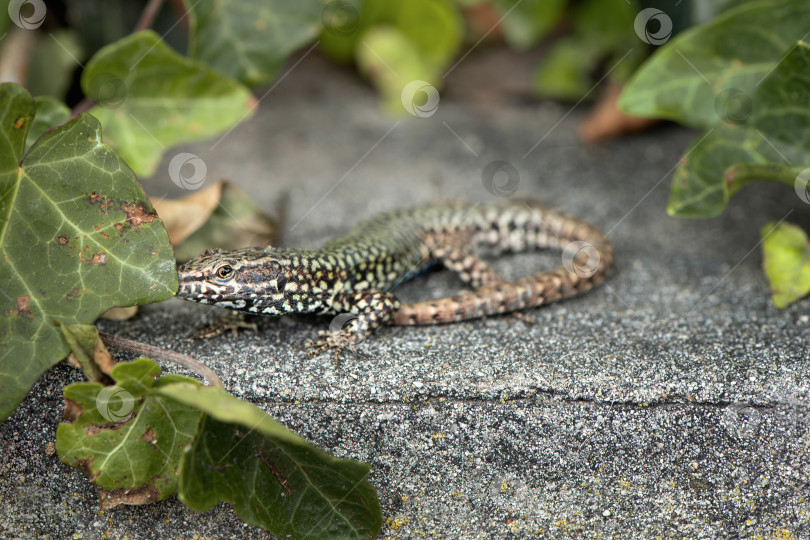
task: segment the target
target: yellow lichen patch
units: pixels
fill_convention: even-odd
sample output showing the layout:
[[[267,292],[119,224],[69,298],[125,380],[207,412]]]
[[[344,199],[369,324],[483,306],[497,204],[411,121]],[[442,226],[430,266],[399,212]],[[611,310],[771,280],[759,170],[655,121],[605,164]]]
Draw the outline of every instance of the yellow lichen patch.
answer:
[[[403,517],[397,517],[393,518],[389,518],[386,520],[386,524],[392,531],[396,531],[397,529],[410,522],[410,520]]]
[[[759,535],[753,536],[757,540],[795,540],[795,536],[788,530],[782,529],[772,531],[766,535]]]

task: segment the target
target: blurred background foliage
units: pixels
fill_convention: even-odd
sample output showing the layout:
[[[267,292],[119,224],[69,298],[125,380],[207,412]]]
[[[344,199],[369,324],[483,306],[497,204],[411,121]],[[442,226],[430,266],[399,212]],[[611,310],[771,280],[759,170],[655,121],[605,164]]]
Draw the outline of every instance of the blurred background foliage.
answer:
[[[378,90],[385,105],[394,88],[402,88],[408,81],[419,79],[440,87],[444,73],[458,60],[463,48],[464,55],[500,41],[519,54],[541,46],[545,51],[533,77],[536,96],[575,101],[582,97],[610,69],[609,78],[624,83],[653,48],[644,46],[632,31],[634,19],[641,9],[652,7],[664,10],[673,23],[673,35],[694,24],[706,21],[743,0],[710,0],[677,2],[625,0],[258,0],[234,2],[219,0],[168,0],[162,3],[143,0],[67,0],[47,3],[47,13],[38,32],[27,41],[24,52],[27,68],[25,85],[33,95],[51,95],[74,107],[84,96],[78,83],[82,67],[101,49],[133,33],[148,4],[160,4],[147,25],[178,53],[200,61],[251,88],[271,84],[289,56],[315,45],[325,55],[341,63],[354,65]],[[22,17],[33,14],[35,1],[5,0],[10,9],[19,8]],[[0,32],[14,30],[10,19],[2,17]],[[397,94],[390,107],[392,113],[403,113]],[[630,51],[630,57],[616,66],[612,65]]]
[[[129,49],[142,47],[141,55],[160,47],[156,62],[170,61],[166,43],[192,70],[200,65],[210,68],[209,83],[218,78],[220,86],[233,82],[253,90],[273,83],[287,66],[315,50],[337,62],[352,67],[378,90],[382,107],[391,115],[406,115],[401,96],[402,90],[412,80],[424,81],[441,90],[445,78],[459,61],[486,48],[504,43],[518,54],[540,49],[544,50],[532,80],[537,97],[576,101],[583,97],[598,98],[593,85],[604,78],[620,84],[627,80],[651,50],[631,30],[638,11],[657,3],[628,0],[254,0],[231,2],[220,0],[66,0],[48,3],[43,21],[33,21],[39,0],[6,0],[9,9],[33,27],[40,23],[35,32],[21,30],[3,16],[0,31],[11,34],[2,42],[3,80],[23,84],[34,96],[50,96],[65,102],[70,109],[89,109],[87,98],[113,112],[104,114],[96,107],[112,146],[121,152],[123,139],[142,147],[148,134],[123,125],[119,105],[137,95],[165,96],[176,101],[191,73],[178,73],[159,80],[152,72],[143,77],[108,77],[111,67],[118,64],[121,70],[137,71],[140,56],[125,55]],[[700,19],[710,18],[728,2],[683,2],[674,8],[662,2],[677,31]],[[240,95],[213,95],[202,87],[188,92],[191,102],[206,100],[208,125],[220,107],[231,113],[233,124],[249,117],[249,110],[240,115],[235,111],[246,104]],[[160,152],[142,148],[122,155],[140,176],[153,175]],[[194,119],[184,117],[186,141],[210,135],[213,129],[195,130]],[[153,121],[141,111],[125,110],[151,132]],[[84,73],[100,57],[106,58],[104,81],[101,73]],[[164,146],[182,142],[182,135],[164,137],[154,136]],[[149,28],[157,35],[141,42],[132,35]],[[139,43],[122,46],[127,38]]]

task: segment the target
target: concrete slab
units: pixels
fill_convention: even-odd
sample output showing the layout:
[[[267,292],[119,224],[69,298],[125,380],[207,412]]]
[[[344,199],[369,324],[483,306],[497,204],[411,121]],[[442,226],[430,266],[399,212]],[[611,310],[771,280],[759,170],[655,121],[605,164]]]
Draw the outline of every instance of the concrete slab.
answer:
[[[443,98],[434,116],[393,120],[380,112],[374,92],[350,73],[309,57],[267,94],[256,117],[220,139],[168,152],[160,174],[144,183],[151,196],[183,195],[165,171],[175,152],[192,151],[206,162],[209,182],[226,177],[252,193],[269,210],[286,195],[290,197],[284,245],[314,247],[379,211],[450,198],[493,200],[480,179],[485,166],[497,158],[509,162],[521,172],[517,196],[531,196],[604,227],[615,245],[616,267],[606,284],[580,298],[532,311],[533,325],[511,315],[440,327],[390,328],[378,333],[336,369],[328,355],[306,360],[304,342],[329,324],[328,318],[261,319],[258,332],[197,342],[187,338],[196,327],[221,316],[222,311],[177,300],[145,307],[133,321],[100,323],[105,331],[192,354],[215,370],[233,393],[257,404],[303,436],[336,455],[370,463],[386,521],[382,537],[505,538],[538,536],[587,538],[730,537],[809,538],[810,389],[808,300],[781,311],[772,306],[761,266],[758,229],[767,222],[785,218],[810,230],[809,208],[785,186],[751,186],[735,197],[725,215],[708,221],[668,218],[665,208],[671,173],[696,133],[670,126],[618,141],[587,146],[576,140],[575,129],[587,108],[516,100],[495,106]],[[267,537],[258,529],[242,524],[226,505],[199,515],[172,499],[155,505],[101,511],[86,479],[47,452],[62,411],[61,387],[82,377],[74,369],[59,365],[37,385],[20,409],[0,427],[0,536],[7,538],[116,538]],[[449,273],[436,271],[400,288],[402,299],[414,300],[454,293],[461,284]],[[513,278],[559,264],[559,253],[513,257],[495,265]]]

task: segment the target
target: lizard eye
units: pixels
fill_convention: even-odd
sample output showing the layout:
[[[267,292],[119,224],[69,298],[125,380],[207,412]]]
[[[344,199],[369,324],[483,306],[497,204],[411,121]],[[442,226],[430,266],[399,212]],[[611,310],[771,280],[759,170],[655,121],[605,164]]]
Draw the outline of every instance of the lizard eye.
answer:
[[[226,264],[221,266],[216,269],[216,275],[221,279],[227,279],[231,277],[233,273],[233,268],[229,265]]]

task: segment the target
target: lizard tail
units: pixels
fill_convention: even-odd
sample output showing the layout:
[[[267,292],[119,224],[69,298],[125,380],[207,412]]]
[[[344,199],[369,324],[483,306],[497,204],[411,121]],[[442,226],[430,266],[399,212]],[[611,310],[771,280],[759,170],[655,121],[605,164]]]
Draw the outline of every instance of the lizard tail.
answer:
[[[613,261],[613,249],[610,243],[599,229],[574,217],[546,209],[542,209],[542,218],[533,237],[535,241],[522,245],[526,249],[537,249],[551,247],[562,249],[562,265],[552,271],[542,272],[529,277],[482,287],[450,297],[403,305],[393,316],[390,325],[417,325],[440,324],[527,309],[571,297],[589,290],[605,279]]]

